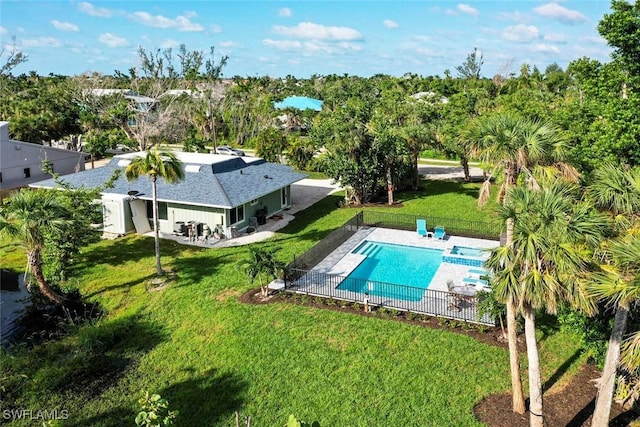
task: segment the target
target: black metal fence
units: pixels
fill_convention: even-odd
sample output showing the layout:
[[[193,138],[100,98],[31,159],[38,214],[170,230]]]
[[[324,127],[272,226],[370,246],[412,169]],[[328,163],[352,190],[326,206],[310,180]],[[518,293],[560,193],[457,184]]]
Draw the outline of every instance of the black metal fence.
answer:
[[[366,298],[368,305],[377,306],[415,313],[460,320],[494,326],[494,322],[488,314],[478,315],[478,307],[479,297],[474,295],[466,295],[394,284],[353,278],[327,274],[315,271],[309,271],[293,269],[286,288],[288,292],[324,297],[351,302],[364,303]]]
[[[313,247],[295,259],[289,266],[290,273],[287,278],[286,291],[362,303],[366,297],[370,305],[391,308],[399,310],[490,325],[495,325],[494,321],[488,315],[478,316],[478,297],[381,282],[376,282],[328,274],[311,270],[321,261],[343,244],[361,228],[378,227],[406,230],[416,230],[416,219],[426,219],[429,231],[436,226],[443,226],[448,234],[477,238],[500,239],[500,226],[489,223],[431,216],[369,211],[360,212]]]
[[[343,244],[361,228],[364,226],[363,221],[363,213],[361,211],[340,227],[332,232],[305,253],[295,258],[293,262],[289,265],[289,269],[300,269],[304,270],[311,269],[332,252]]]
[[[415,215],[399,213],[367,211],[362,212],[364,225],[397,229],[410,230],[416,230],[416,219],[425,219],[427,223],[427,229],[433,231],[435,226],[441,226],[445,228],[447,234],[468,237],[491,239],[499,240],[501,233],[500,225],[481,221],[473,221],[451,218],[438,217],[427,215]]]

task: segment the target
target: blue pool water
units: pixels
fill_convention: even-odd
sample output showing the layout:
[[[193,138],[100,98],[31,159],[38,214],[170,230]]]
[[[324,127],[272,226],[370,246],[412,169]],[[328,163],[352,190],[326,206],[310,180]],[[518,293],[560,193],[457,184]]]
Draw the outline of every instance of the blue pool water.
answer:
[[[482,258],[482,257],[487,254],[480,249],[468,247],[460,246],[453,246],[451,253],[453,255],[465,256],[470,257]]]
[[[383,243],[370,241],[365,241],[351,252],[367,256],[359,265],[338,287],[338,289],[366,293],[373,295],[413,301],[420,300],[440,265],[442,258],[442,250]]]

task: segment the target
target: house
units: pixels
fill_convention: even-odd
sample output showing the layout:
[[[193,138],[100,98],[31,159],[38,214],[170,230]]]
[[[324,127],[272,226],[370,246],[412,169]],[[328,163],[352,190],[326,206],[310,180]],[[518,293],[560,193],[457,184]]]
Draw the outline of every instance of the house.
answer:
[[[14,140],[9,137],[9,122],[0,121],[0,194],[4,194],[13,189],[25,186],[31,183],[50,178],[49,174],[42,171],[42,164],[45,160],[50,162],[54,172],[60,175],[64,175],[84,170],[86,153]]]
[[[161,233],[185,233],[186,224],[196,223],[199,235],[207,228],[213,232],[217,231],[229,237],[248,227],[266,223],[266,218],[291,207],[290,185],[307,176],[285,165],[270,163],[261,158],[208,154],[176,152],[175,154],[184,165],[185,179],[179,183],[168,184],[160,177],[157,182],[159,229]],[[105,189],[101,195],[105,233],[119,234],[132,232],[145,233],[151,230],[152,218],[152,181],[144,175],[129,183],[124,176],[124,170],[136,156],[143,156],[144,152],[116,155],[107,166],[89,170],[65,177],[65,181],[76,187],[95,188],[105,183],[117,168],[123,172],[112,188]],[[33,187],[52,188],[56,185],[52,179],[32,184]]]

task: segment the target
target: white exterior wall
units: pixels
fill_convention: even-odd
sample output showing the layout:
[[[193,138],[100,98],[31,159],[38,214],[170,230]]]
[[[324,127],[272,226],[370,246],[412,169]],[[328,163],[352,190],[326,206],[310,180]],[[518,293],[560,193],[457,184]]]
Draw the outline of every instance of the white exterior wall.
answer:
[[[129,197],[115,194],[103,194],[102,197],[103,225],[103,231],[108,233],[119,234],[126,234],[134,229],[129,204]]]
[[[45,159],[52,163],[54,173],[64,175],[85,170],[84,158],[85,153],[34,144],[9,139],[9,122],[0,122],[0,171],[1,175],[0,189],[8,189],[22,187],[31,183],[51,178],[52,177],[42,171],[42,163]],[[24,169],[29,169],[30,176],[26,179]]]

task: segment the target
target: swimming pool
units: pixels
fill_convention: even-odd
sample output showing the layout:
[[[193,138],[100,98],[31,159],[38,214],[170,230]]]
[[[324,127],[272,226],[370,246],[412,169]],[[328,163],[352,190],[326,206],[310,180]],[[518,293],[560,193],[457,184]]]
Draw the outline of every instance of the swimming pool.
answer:
[[[336,289],[367,293],[374,295],[414,301],[420,300],[442,262],[442,250],[370,241],[364,240],[352,253],[367,256],[362,261]]]

